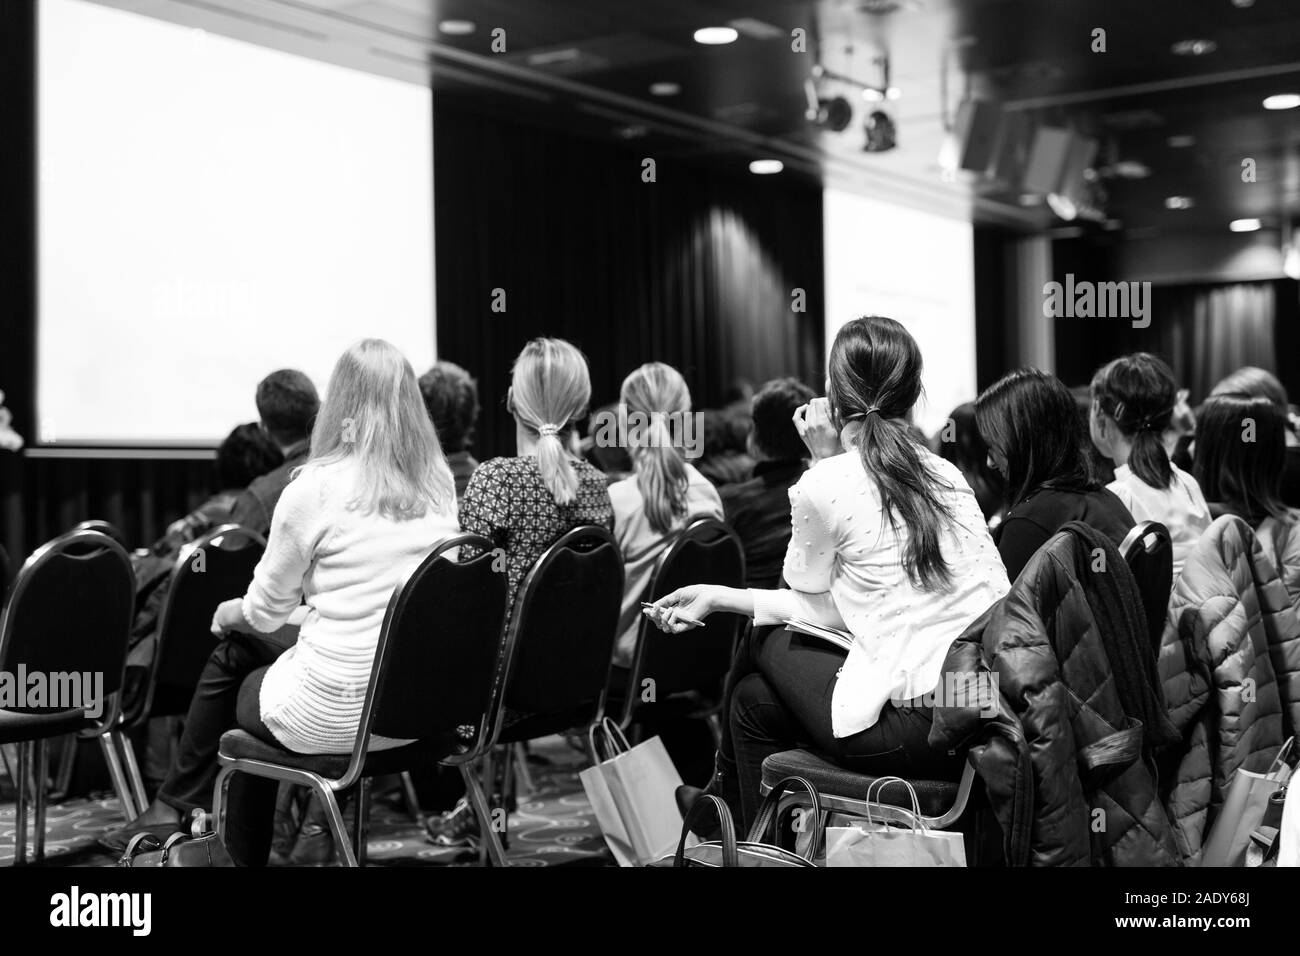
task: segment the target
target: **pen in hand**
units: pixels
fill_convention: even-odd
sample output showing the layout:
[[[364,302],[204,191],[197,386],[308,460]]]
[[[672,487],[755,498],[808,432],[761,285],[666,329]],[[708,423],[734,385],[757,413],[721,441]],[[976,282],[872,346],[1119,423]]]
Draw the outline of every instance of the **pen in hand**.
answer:
[[[698,620],[686,617],[682,615],[678,614],[675,619],[698,627],[706,627],[705,622]],[[641,602],[641,607],[648,609],[656,607],[652,602],[643,602]]]

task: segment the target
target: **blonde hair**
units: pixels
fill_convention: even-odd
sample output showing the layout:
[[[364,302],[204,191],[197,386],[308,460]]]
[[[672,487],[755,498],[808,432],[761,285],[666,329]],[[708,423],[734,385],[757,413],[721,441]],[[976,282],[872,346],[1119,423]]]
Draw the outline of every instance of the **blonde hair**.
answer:
[[[312,433],[308,468],[355,458],[361,467],[361,478],[347,507],[367,513],[375,511],[396,521],[422,517],[430,508],[442,513],[454,500],[454,482],[434,429],[425,408],[412,367],[398,349],[382,339],[364,339],[350,346],[337,360]]]
[[[691,397],[684,379],[676,369],[663,363],[646,363],[628,375],[621,387],[621,400],[629,412],[638,413],[648,419],[648,428],[628,429],[629,451],[648,520],[655,531],[665,535],[686,512],[688,482],[684,449],[674,443],[668,416],[679,417],[690,413]]]
[[[512,371],[512,412],[519,423],[537,436],[536,458],[543,482],[558,505],[571,504],[576,498],[579,480],[571,458],[571,425],[585,413],[590,399],[591,389],[587,361],[582,352],[570,343],[561,339],[537,338],[527,344],[516,359]]]

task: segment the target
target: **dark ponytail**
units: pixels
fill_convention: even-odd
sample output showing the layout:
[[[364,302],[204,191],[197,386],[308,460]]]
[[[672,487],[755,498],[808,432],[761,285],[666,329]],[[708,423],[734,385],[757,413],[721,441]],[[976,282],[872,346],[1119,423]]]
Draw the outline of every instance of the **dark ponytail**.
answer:
[[[1128,464],[1133,473],[1149,486],[1163,490],[1171,485],[1173,477],[1171,464],[1163,443],[1163,434],[1170,426],[1176,400],[1177,385],[1172,370],[1164,361],[1149,353],[1135,353],[1114,360],[1097,371],[1091,385],[1092,396],[1100,411],[1114,420],[1121,433],[1132,442]]]
[[[878,488],[884,513],[895,530],[900,523],[908,529],[908,543],[903,558],[909,578],[918,586],[931,591],[948,585],[952,576],[941,550],[941,531],[956,519],[940,496],[946,485],[928,468],[922,449],[910,435],[907,416],[921,395],[922,358],[915,341],[902,325],[890,318],[869,316],[850,321],[839,330],[832,348],[829,365],[831,404],[839,426],[855,422],[860,428],[857,446],[866,472]]]

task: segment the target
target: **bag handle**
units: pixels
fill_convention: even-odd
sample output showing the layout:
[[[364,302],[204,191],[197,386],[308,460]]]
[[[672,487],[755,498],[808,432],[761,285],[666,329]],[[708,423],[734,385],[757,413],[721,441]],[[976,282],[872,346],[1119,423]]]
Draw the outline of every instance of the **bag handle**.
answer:
[[[629,751],[631,747],[621,728],[610,717],[604,717],[599,724],[593,723],[588,732],[588,740],[591,751],[597,758],[598,763],[601,759],[601,751],[596,747],[597,730],[603,731],[606,748],[604,752],[608,754],[604,759],[609,759]]]
[[[1294,735],[1284,742],[1265,775],[1265,779],[1271,780],[1275,778],[1275,774],[1290,766],[1287,759],[1295,745],[1296,739]]]
[[[814,785],[805,778],[795,775],[791,775],[784,778],[774,785],[764,799],[747,838],[747,842],[756,843],[767,843],[770,830],[772,839],[775,840],[775,827],[780,800],[786,792],[792,789],[802,788],[809,793],[812,805],[811,810],[815,829],[813,838],[805,849],[802,857],[812,863],[824,835],[821,827],[822,807],[819,793]]]
[[[705,794],[693,804],[684,819],[678,846],[674,858],[674,867],[680,868],[684,866],[685,843],[693,821],[706,809],[713,808],[721,826],[722,834],[720,843],[722,851],[723,867],[739,867],[739,861],[734,823],[728,806],[719,798],[710,794]]]
[[[156,836],[152,833],[145,831],[139,832],[132,836],[119,860],[118,865],[128,867],[132,865],[132,861],[137,852],[146,852],[158,849],[161,845]]]
[[[872,799],[873,790],[876,794],[876,800],[880,800],[880,794],[889,784],[900,784],[905,787],[910,797],[912,808],[913,832],[925,829],[922,819],[918,796],[912,784],[903,778],[896,776],[886,776],[875,779],[868,785],[865,804],[868,824],[875,824],[871,814],[871,807],[877,802]]]

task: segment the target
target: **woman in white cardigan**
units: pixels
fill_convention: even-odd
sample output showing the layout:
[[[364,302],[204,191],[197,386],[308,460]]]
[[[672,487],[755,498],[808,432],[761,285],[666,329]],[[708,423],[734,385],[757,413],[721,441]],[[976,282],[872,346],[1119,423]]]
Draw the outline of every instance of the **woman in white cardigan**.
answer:
[[[645,612],[664,630],[677,633],[692,629],[715,611],[752,615],[756,628],[739,652],[728,681],[725,705],[728,719],[710,792],[726,799],[750,823],[758,810],[762,763],[767,755],[806,743],[850,769],[874,775],[955,776],[960,772],[955,756],[929,748],[928,737],[941,670],[949,646],[969,624],[1009,590],[1008,579],[973,492],[955,467],[912,440],[906,419],[921,393],[921,355],[911,335],[893,319],[871,316],[846,323],[836,337],[829,363],[829,399],[818,399],[796,412],[796,424],[815,462],[791,490],[793,532],[783,567],[788,590],[742,590],[709,585],[688,586],[665,597]],[[830,643],[787,629],[759,630],[796,617],[850,632],[853,644],[847,655]],[[697,793],[686,792],[680,802],[690,803]]]
[[[453,479],[423,405],[412,367],[393,345],[369,338],[350,347],[337,362],[313,432],[310,458],[286,488],[275,508],[266,549],[246,594],[218,606],[211,629],[219,640],[199,681],[173,765],[153,804],[133,822],[106,837],[105,843],[124,844],[137,831],[169,833],[195,808],[210,808],[221,733],[237,726],[267,742],[300,753],[347,753],[354,743],[381,625],[392,593],[439,540],[458,531]],[[245,865],[265,865],[269,849],[276,783],[236,774],[229,791],[228,844],[233,857]],[[288,625],[299,625],[291,647],[282,639]],[[376,739],[375,748],[402,743]]]

